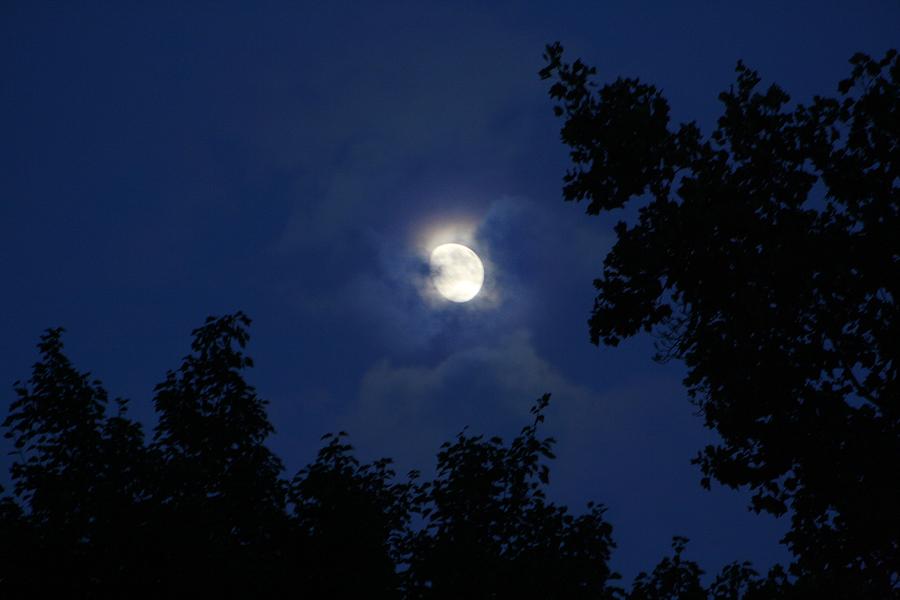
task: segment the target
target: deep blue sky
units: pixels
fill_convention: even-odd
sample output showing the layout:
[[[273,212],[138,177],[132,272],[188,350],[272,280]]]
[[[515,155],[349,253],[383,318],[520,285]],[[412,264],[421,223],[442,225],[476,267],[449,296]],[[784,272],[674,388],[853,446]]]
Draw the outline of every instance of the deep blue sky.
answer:
[[[784,86],[798,102],[833,92],[855,50],[879,55],[899,39],[900,4],[893,2],[715,2],[451,3],[200,3],[68,3],[4,2],[0,8],[0,331],[0,382],[12,399],[12,381],[28,376],[41,330],[63,324],[70,356],[105,382],[111,394],[131,398],[134,414],[152,428],[151,390],[188,350],[190,330],[207,316],[243,308],[254,320],[250,351],[258,365],[248,376],[267,400],[277,433],[271,443],[292,473],[312,459],[322,433],[346,428],[363,457],[394,456],[402,469],[429,469],[438,445],[463,427],[509,436],[525,424],[531,401],[547,390],[555,395],[545,431],[559,439],[551,493],[578,512],[591,499],[607,504],[619,547],[612,562],[629,578],[667,553],[672,534],[690,536],[689,554],[713,571],[732,559],[750,559],[763,568],[787,556],[777,543],[786,523],[747,512],[747,495],[729,489],[702,490],[690,459],[710,438],[680,387],[681,366],[652,363],[652,339],[638,338],[616,349],[596,348],[588,343],[586,321],[614,217],[592,218],[559,198],[566,156],[539,71],[544,43],[556,40],[598,68],[600,79],[635,75],[664,89],[676,120],[697,120],[707,131],[718,115],[717,93],[732,83],[738,58]],[[490,294],[467,305],[436,304],[423,295],[421,250],[435,230],[466,226],[487,263]]]

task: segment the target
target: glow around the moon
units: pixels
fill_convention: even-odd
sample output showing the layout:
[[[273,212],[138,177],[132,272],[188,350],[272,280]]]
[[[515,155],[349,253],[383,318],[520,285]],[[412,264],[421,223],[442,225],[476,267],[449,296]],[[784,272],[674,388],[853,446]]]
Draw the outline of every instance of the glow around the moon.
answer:
[[[437,246],[431,253],[430,262],[432,277],[435,287],[442,296],[454,302],[466,302],[474,298],[481,289],[484,281],[484,267],[482,262],[475,252],[464,245],[453,243],[448,243]]]

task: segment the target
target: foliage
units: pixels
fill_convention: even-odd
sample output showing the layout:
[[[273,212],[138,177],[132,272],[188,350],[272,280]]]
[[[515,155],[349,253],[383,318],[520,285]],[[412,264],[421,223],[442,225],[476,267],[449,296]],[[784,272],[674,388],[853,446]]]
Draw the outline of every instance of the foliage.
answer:
[[[154,467],[154,532],[178,531],[176,544],[168,534],[153,541],[166,573],[172,574],[161,579],[177,582],[178,588],[196,586],[208,590],[213,580],[230,593],[256,591],[259,580],[271,580],[272,533],[287,524],[283,509],[286,501],[285,483],[280,480],[281,462],[263,443],[273,430],[265,411],[266,404],[244,380],[243,370],[252,366],[252,360],[241,352],[249,338],[246,328],[251,322],[242,312],[219,318],[209,317],[203,326],[193,331],[192,353],[185,357],[177,371],[169,371],[164,381],[156,386],[154,404],[159,418],[150,448],[156,460]],[[168,594],[175,591],[163,585]]]
[[[579,61],[564,63],[562,47],[548,45],[542,77],[554,79],[549,92],[564,123],[560,134],[574,165],[564,178],[564,199],[586,202],[589,215],[616,210],[638,201],[636,222],[619,221],[614,229],[618,239],[605,259],[589,324],[592,342],[614,346],[641,331],[656,333],[660,341],[658,359],[681,358],[688,369],[684,383],[708,425],[721,435],[721,444],[708,446],[697,457],[707,488],[711,477],[731,487],[746,486],[753,490],[753,509],[780,515],[790,510],[792,527],[785,540],[797,558],[792,570],[811,591],[831,597],[886,597],[900,593],[900,486],[895,465],[900,464],[900,385],[898,375],[900,252],[900,56],[892,49],[880,61],[861,54],[853,56],[851,76],[839,84],[839,98],[815,97],[810,105],[791,104],[788,94],[775,84],[761,91],[759,74],[738,62],[736,84],[719,96],[725,110],[707,139],[694,122],[670,128],[668,103],[658,89],[632,78],[596,86],[594,69]]]
[[[533,597],[546,598],[610,598],[608,582],[616,577],[607,566],[612,547],[611,528],[602,518],[603,508],[590,503],[587,513],[578,517],[569,514],[567,509],[547,501],[543,487],[549,482],[549,467],[541,460],[552,458],[552,439],[537,438],[537,425],[544,420],[543,410],[549,402],[549,395],[544,395],[533,408],[534,422],[528,426],[507,447],[499,437],[487,438],[460,433],[454,443],[444,443],[438,455],[437,478],[419,487],[417,501],[419,511],[425,519],[425,527],[412,536],[411,564],[407,573],[408,597],[425,599]]]
[[[154,405],[159,417],[152,440],[145,442],[140,426],[126,416],[124,400],[112,414],[102,385],[74,368],[63,352],[61,329],[48,330],[38,346],[41,356],[27,384],[18,384],[5,425],[20,455],[12,467],[16,495],[0,497],[0,597],[13,598],[73,595],[80,597],[280,597],[299,594],[309,597],[442,598],[608,598],[617,594],[608,562],[612,547],[611,526],[602,519],[603,508],[592,504],[586,514],[575,516],[545,499],[553,441],[535,435],[550,396],[544,396],[533,409],[534,422],[510,443],[463,434],[440,449],[436,479],[420,483],[417,472],[400,482],[386,459],[363,465],[354,457],[345,433],[327,435],[315,461],[288,480],[283,479],[281,463],[264,444],[272,429],[265,412],[265,403],[243,377],[252,360],[244,355],[249,319],[238,313],[209,320],[193,332],[192,352],[155,389]]]
[[[328,434],[322,438],[328,441],[320,451],[315,462],[301,470],[293,479],[290,494],[296,524],[304,536],[302,563],[308,567],[304,574],[304,589],[314,591],[316,597],[344,597],[399,598],[400,578],[395,567],[405,560],[404,540],[411,521],[411,497],[412,483],[397,483],[390,459],[381,459],[369,464],[361,464],[352,455],[352,446],[344,442],[345,431],[336,435]]]
[[[34,365],[32,377],[27,383],[16,382],[16,397],[3,424],[7,428],[6,437],[13,440],[17,458],[10,467],[16,494],[29,508],[27,523],[19,519],[21,512],[8,497],[3,499],[2,518],[12,537],[22,542],[21,553],[16,558],[23,570],[10,571],[10,575],[32,574],[36,588],[54,592],[57,583],[103,579],[120,582],[136,575],[132,559],[137,551],[136,536],[122,536],[123,527],[131,527],[136,534],[141,531],[146,501],[146,481],[141,470],[146,463],[141,428],[125,416],[126,402],[117,399],[117,414],[106,416],[108,398],[99,381],[91,381],[89,373],[79,373],[63,353],[61,328],[46,331],[38,346],[43,359]]]

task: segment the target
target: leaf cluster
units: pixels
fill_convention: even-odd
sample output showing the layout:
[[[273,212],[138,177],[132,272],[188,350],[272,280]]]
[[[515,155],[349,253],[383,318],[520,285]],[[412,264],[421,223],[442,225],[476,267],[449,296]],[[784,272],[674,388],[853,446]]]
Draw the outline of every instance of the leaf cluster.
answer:
[[[881,60],[855,54],[850,76],[838,85],[839,97],[815,97],[809,105],[795,104],[777,84],[763,89],[758,73],[738,62],[736,83],[719,96],[724,110],[711,134],[704,137],[695,122],[671,126],[668,103],[659,89],[634,79],[620,79],[597,86],[594,69],[577,60],[567,64],[560,44],[548,45],[541,77],[553,80],[549,91],[573,165],[564,180],[564,199],[586,202],[589,215],[636,204],[636,219],[615,224],[616,243],[604,259],[602,275],[594,281],[597,293],[588,323],[592,342],[615,346],[639,332],[652,332],[658,339],[658,360],[683,360],[688,372],[683,382],[706,422],[722,439],[697,455],[707,488],[713,480],[754,491],[752,509],[780,515],[790,511],[793,526],[785,539],[796,555],[795,574],[814,577],[835,597],[884,597],[898,593],[900,578],[900,483],[895,466],[900,463],[900,383],[898,377],[900,263],[900,56],[892,49]]]

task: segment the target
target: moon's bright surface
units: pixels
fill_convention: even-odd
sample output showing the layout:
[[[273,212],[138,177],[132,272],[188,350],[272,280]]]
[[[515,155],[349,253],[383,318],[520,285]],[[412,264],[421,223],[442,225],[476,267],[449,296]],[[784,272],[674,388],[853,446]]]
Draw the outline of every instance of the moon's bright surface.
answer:
[[[484,281],[484,270],[483,263],[474,251],[464,245],[453,243],[448,243],[437,246],[431,253],[430,264],[433,282],[439,293],[448,300],[455,302],[466,302],[474,298],[481,289]]]

